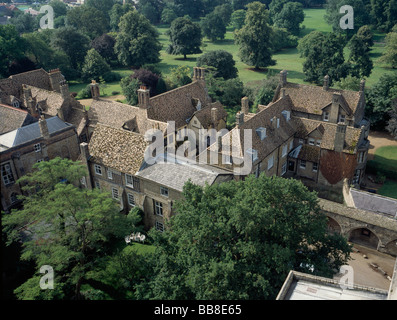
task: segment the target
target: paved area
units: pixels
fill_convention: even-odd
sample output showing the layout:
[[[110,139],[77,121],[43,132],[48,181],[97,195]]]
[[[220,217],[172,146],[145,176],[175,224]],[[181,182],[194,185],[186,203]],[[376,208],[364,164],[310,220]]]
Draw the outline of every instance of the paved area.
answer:
[[[387,290],[389,290],[390,285],[393,274],[396,257],[378,252],[378,251],[355,244],[354,245],[355,251],[351,253],[352,260],[350,260],[348,264],[353,268],[354,274],[354,283],[359,285]],[[371,264],[376,266],[379,268],[374,268]],[[386,273],[384,275],[382,271]]]

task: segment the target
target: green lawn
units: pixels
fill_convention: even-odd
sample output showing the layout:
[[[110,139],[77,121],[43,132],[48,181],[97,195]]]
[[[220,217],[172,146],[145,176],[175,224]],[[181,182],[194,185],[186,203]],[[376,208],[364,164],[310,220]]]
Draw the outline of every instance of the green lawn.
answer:
[[[383,167],[393,171],[397,171],[397,146],[384,146],[379,148],[375,151],[374,160],[375,161],[382,165]]]
[[[397,199],[397,181],[391,180],[386,180],[385,182],[380,189],[377,190],[378,194],[388,197]]]
[[[259,84],[261,80],[265,79],[267,74],[277,74],[284,69],[288,70],[288,80],[297,83],[304,83],[304,76],[302,66],[304,59],[300,58],[297,48],[287,49],[277,53],[273,57],[277,62],[275,66],[270,67],[265,71],[255,71],[252,67],[243,63],[238,55],[238,47],[234,43],[233,29],[228,28],[225,39],[221,41],[210,42],[208,39],[204,38],[202,49],[203,54],[207,52],[220,49],[228,51],[233,55],[239,74],[239,78],[247,85],[255,85]],[[170,55],[166,53],[166,49],[169,43],[169,37],[165,34],[169,26],[161,25],[156,27],[159,33],[159,40],[163,47],[160,53],[161,61],[158,66],[164,76],[169,75],[171,68],[177,67],[181,65],[193,68],[196,64],[196,60],[202,54],[196,54],[188,55],[185,61],[182,56]],[[376,83],[383,74],[395,72],[391,68],[387,68],[378,61],[384,50],[384,40],[385,34],[375,32],[374,37],[375,42],[370,54],[374,62],[374,67],[370,76],[366,81],[366,85],[370,87]],[[304,36],[312,31],[317,30],[324,32],[331,32],[332,28],[324,20],[325,9],[305,9],[305,19],[303,23],[304,28],[301,32],[300,37]],[[104,96],[110,96],[112,91],[122,91],[118,82],[116,83],[109,83]],[[83,83],[70,83],[70,90],[77,92],[87,84]],[[116,72],[121,72],[124,76],[132,72],[127,69],[117,69]],[[346,56],[349,50],[345,50]]]

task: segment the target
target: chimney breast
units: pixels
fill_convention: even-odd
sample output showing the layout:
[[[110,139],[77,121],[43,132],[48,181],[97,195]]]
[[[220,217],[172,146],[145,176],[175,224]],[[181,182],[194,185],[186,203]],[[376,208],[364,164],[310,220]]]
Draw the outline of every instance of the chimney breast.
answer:
[[[138,91],[138,105],[140,108],[147,109],[149,105],[150,91],[146,86],[142,85]]]
[[[334,146],[334,150],[337,152],[342,152],[344,148],[345,139],[346,133],[346,124],[344,123],[339,122],[337,125],[337,129],[335,135]]]
[[[50,137],[46,120],[42,115],[41,118],[39,120],[39,125],[41,136],[45,138],[43,139],[49,139]]]

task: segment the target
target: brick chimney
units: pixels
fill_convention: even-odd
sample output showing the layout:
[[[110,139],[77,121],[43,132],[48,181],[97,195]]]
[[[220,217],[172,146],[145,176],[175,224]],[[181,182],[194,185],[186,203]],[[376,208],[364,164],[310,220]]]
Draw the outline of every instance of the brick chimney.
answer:
[[[23,85],[23,93],[25,105],[31,115],[36,118],[39,117],[39,114],[36,107],[35,102],[35,101],[32,96],[31,89],[29,88],[25,85]]]
[[[91,92],[91,96],[93,98],[91,99],[98,100],[100,96],[99,84],[94,80],[93,79],[90,85]]]
[[[239,126],[243,124],[244,122],[244,113],[243,113],[239,111],[239,112],[236,113],[236,126]]]
[[[41,136],[45,139],[49,139],[50,137],[50,136],[46,120],[44,116],[42,115],[39,120],[39,125]]]
[[[50,70],[48,74],[52,90],[58,92],[60,92],[60,82],[64,80],[64,78],[59,69],[57,68],[58,69],[54,69]]]
[[[333,93],[332,97],[332,101],[330,111],[329,122],[333,123],[337,123],[338,121],[339,112],[339,108],[341,100],[341,94],[339,93]]]
[[[365,79],[362,79],[360,82],[360,87],[359,91],[362,92],[364,92],[365,88],[365,83],[366,83]]]
[[[80,145],[81,158],[83,163],[86,167],[87,171],[87,176],[84,177],[85,182],[86,186],[88,189],[92,189],[91,174],[90,176],[89,164],[88,160],[90,156],[88,147],[88,143],[84,142],[83,141]]]
[[[137,92],[138,94],[138,105],[140,108],[147,109],[149,106],[150,90],[145,86],[143,84]]]
[[[327,91],[329,88],[329,76],[327,75],[325,76],[324,77],[323,86],[323,90]]]
[[[284,87],[287,83],[287,70],[282,70],[280,73],[279,85],[282,87]]]
[[[70,100],[70,96],[69,87],[66,81],[67,80],[63,80],[61,81],[60,82],[60,92],[64,100]]]
[[[200,80],[205,81],[205,73],[206,69],[201,67],[193,67],[193,81],[197,81]]]
[[[345,139],[346,133],[346,129],[347,125],[344,123],[338,123],[337,126],[335,135],[334,146],[334,150],[337,152],[342,152],[344,148]]]
[[[217,128],[218,120],[218,109],[214,107],[215,108],[211,108],[211,120],[213,127],[213,128]]]
[[[246,116],[249,112],[249,98],[247,97],[243,97],[241,100],[241,112],[245,114]]]

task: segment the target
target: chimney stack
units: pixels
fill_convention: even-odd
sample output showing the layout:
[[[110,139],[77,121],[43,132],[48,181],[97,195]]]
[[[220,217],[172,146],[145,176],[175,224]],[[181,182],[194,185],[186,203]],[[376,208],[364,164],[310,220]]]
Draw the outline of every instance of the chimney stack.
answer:
[[[54,69],[50,70],[48,74],[52,90],[58,92],[60,92],[60,82],[65,79],[58,68],[56,69]]]
[[[339,93],[333,93],[332,98],[332,102],[330,111],[329,122],[333,123],[337,123],[338,121],[339,112],[339,108],[341,101],[341,94]]]
[[[280,76],[279,83],[281,86],[282,87],[284,87],[287,83],[287,70],[283,70],[280,72]]]
[[[360,87],[359,91],[362,92],[364,92],[365,88],[365,84],[366,82],[363,78],[360,82]]]
[[[60,92],[64,100],[69,100],[70,98],[70,94],[68,85],[66,81],[67,80],[64,80],[60,81]]]
[[[329,88],[329,77],[327,74],[324,78],[323,86],[323,90],[327,91]]]
[[[89,167],[88,160],[90,156],[88,147],[88,143],[84,142],[82,143],[80,143],[80,148],[81,156],[83,164],[87,167],[87,176],[85,176],[85,182],[86,186],[88,189],[92,189],[91,177]]]
[[[213,126],[216,130],[218,122],[218,109],[214,107],[215,108],[211,108],[211,119]]]
[[[140,108],[147,109],[149,105],[150,91],[146,86],[142,85],[141,85],[139,90],[138,88],[138,105]]]
[[[205,73],[206,69],[201,67],[193,67],[193,81],[197,81],[200,80],[205,81]]]
[[[337,152],[342,152],[344,148],[345,139],[346,133],[346,129],[347,125],[344,123],[338,123],[337,126],[335,135],[334,146],[334,150]]]
[[[239,111],[239,112],[236,113],[236,126],[239,126],[243,124],[244,122],[244,113],[243,113]]]
[[[37,109],[35,105],[35,101],[32,96],[31,89],[29,88],[25,85],[23,85],[23,93],[25,105],[31,115],[36,118],[39,116]]]
[[[99,84],[94,80],[93,79],[90,85],[91,92],[91,96],[93,98],[91,99],[98,100],[100,96]]]
[[[46,120],[44,116],[42,115],[39,120],[39,125],[41,136],[45,139],[49,139],[50,137],[48,128]]]
[[[274,130],[277,129],[277,118],[275,115],[271,120],[272,127]]]
[[[241,100],[241,112],[245,114],[246,115],[248,115],[249,111],[249,98],[247,97],[243,97]]]

